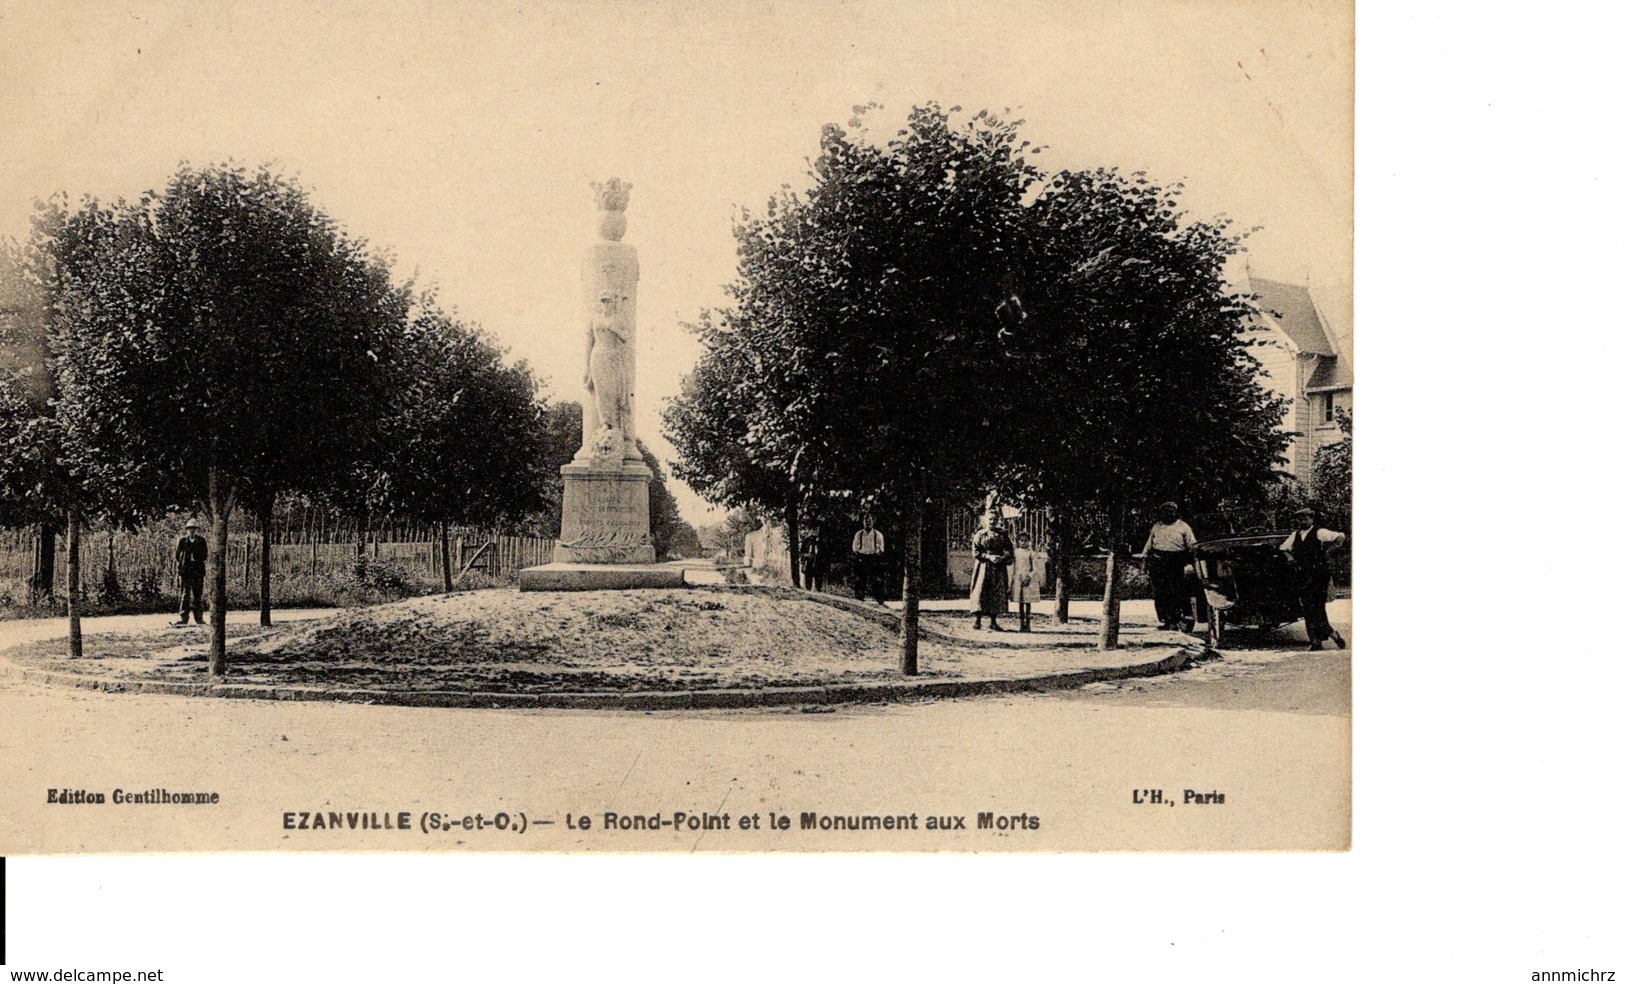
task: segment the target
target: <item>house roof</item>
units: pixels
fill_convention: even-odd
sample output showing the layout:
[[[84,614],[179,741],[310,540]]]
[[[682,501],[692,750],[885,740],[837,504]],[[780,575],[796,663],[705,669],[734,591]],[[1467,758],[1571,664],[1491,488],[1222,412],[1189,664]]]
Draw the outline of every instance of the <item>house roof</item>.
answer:
[[[1315,307],[1321,316],[1327,337],[1335,350],[1335,357],[1319,359],[1314,373],[1306,386],[1309,391],[1352,389],[1354,381],[1354,365],[1352,335],[1352,292],[1347,284],[1318,286],[1312,290]]]
[[[1308,287],[1255,278],[1251,278],[1251,290],[1259,296],[1259,309],[1269,315],[1302,353],[1320,355],[1336,355],[1336,350],[1328,337],[1327,329],[1311,297]]]
[[[1339,357],[1320,359],[1315,370],[1305,386],[1305,392],[1347,389],[1353,389],[1353,376],[1351,360]]]

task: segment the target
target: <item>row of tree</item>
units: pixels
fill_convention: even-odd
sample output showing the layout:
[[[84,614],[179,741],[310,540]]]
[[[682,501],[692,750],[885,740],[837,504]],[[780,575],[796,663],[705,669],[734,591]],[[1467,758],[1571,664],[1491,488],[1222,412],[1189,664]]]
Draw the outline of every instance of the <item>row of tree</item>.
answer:
[[[67,530],[70,637],[79,650],[77,540],[88,520],[130,525],[170,509],[201,509],[210,531],[211,673],[225,673],[225,542],[233,512],[244,511],[266,525],[278,497],[296,497],[362,516],[402,517],[438,525],[449,591],[449,525],[494,526],[544,514],[558,498],[558,468],[580,444],[580,406],[548,406],[528,365],[507,363],[490,339],[440,306],[432,294],[394,280],[385,261],[318,209],[296,182],[263,169],[181,167],[164,190],[117,202],[52,200],[38,205],[27,243],[0,243],[0,523]],[[269,625],[269,540],[262,537],[261,621]],[[661,486],[666,529],[678,530],[674,502]]]
[[[1065,617],[1074,517],[1085,510],[1104,519],[1100,539],[1109,552],[1103,647],[1117,645],[1116,577],[1129,509],[1168,497],[1195,505],[1259,495],[1273,480],[1288,438],[1278,428],[1284,406],[1256,383],[1248,333],[1253,299],[1230,290],[1223,269],[1243,241],[1226,220],[1194,221],[1180,208],[1180,188],[1111,169],[1042,171],[1017,124],[983,112],[969,118],[933,104],[916,108],[893,138],[871,139],[862,111],[850,130],[827,126],[805,192],[786,188],[734,226],[741,261],[727,308],[703,312],[694,325],[705,351],[663,420],[679,456],[673,471],[713,504],[752,507],[786,523],[793,552],[800,516],[835,497],[884,503],[903,518],[905,573],[900,668],[916,673],[922,522],[931,504],[955,510],[997,488],[1005,497],[1052,510],[1060,614]]]

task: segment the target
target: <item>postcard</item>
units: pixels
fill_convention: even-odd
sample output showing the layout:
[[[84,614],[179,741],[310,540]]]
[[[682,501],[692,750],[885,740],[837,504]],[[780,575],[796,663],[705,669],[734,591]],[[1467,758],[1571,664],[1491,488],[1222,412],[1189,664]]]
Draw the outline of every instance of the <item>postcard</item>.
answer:
[[[0,181],[0,855],[231,852],[779,853],[1348,851],[1351,833],[1354,5],[1275,0],[1205,4],[596,2],[517,6],[300,2],[255,6],[164,3],[12,7],[0,45],[0,108],[9,138]]]

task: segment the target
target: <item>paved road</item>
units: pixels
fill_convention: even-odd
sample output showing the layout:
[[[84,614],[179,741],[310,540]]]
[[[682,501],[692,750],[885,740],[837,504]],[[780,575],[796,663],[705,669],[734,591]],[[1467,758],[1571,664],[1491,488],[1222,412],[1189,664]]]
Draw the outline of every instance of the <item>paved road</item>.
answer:
[[[1094,686],[1074,692],[839,709],[826,713],[779,710],[685,713],[456,710],[200,699],[77,692],[0,678],[0,763],[0,853],[179,850],[764,850],[964,850],[1336,848],[1348,841],[1350,653],[1302,653],[1301,630],[1175,676]],[[47,804],[49,789],[144,790],[219,792],[219,806]],[[525,834],[490,829],[421,834],[425,813],[525,816],[533,824]],[[359,824],[408,811],[414,829],[284,829],[285,814],[355,813]],[[605,812],[671,820],[675,813],[728,815],[728,827],[604,831]],[[800,830],[802,814],[912,817],[921,830]],[[771,814],[792,817],[789,831],[740,830],[742,815],[767,824]],[[937,816],[965,818],[965,830],[923,830]],[[45,629],[14,622],[0,631],[8,642]],[[982,812],[1012,819],[1003,830],[976,830]],[[1224,802],[1185,804],[1185,791],[1222,794]],[[117,618],[89,622],[89,632],[130,627]],[[1348,604],[1333,605],[1333,620],[1347,626]],[[1147,804],[1153,789],[1181,805]],[[590,816],[591,830],[570,826]]]

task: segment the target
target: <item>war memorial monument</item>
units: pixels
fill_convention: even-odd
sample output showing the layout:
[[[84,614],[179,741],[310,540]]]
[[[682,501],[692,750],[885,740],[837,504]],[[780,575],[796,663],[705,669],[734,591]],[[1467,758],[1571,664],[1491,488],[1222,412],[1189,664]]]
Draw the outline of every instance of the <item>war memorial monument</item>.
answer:
[[[520,591],[617,589],[683,586],[682,569],[657,565],[650,533],[649,493],[652,474],[638,451],[634,419],[636,376],[636,317],[639,270],[636,248],[621,241],[627,228],[626,211],[632,185],[615,178],[594,186],[598,211],[598,239],[589,246],[583,261],[582,282],[586,321],[582,444],[571,462],[562,467],[563,495],[560,532],[551,563],[519,572]]]

